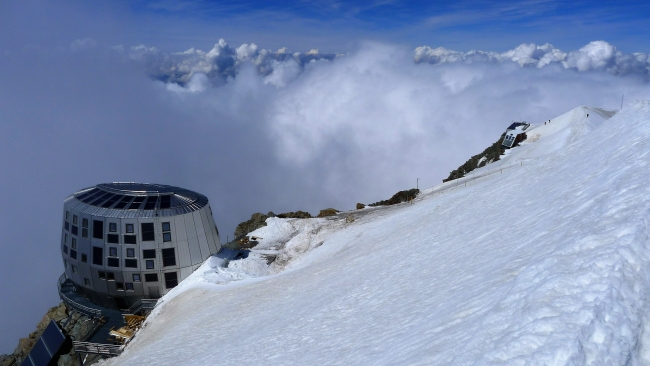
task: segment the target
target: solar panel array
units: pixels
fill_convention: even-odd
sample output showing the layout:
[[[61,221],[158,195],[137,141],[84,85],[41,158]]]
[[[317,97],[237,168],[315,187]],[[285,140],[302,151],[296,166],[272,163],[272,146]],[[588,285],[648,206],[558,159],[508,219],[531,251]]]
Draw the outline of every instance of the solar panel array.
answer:
[[[108,183],[82,190],[73,195],[78,200],[89,205],[104,208],[109,208],[123,210],[158,210],[179,208],[190,205],[194,203],[201,198],[201,195],[185,189],[166,185],[134,183]]]
[[[61,347],[66,341],[66,337],[55,322],[51,321],[33,347],[28,356],[21,365],[24,366],[46,366],[50,364],[53,358],[58,352]]]

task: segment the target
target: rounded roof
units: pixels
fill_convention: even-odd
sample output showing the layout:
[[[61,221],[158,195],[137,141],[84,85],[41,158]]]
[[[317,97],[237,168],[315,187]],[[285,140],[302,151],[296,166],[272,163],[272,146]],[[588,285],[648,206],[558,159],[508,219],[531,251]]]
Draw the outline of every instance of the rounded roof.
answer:
[[[195,211],[207,205],[208,200],[205,196],[193,191],[173,186],[147,183],[121,182],[114,183],[103,183],[77,191],[66,199],[66,203],[75,204],[77,210],[94,215],[112,217],[138,217],[161,216],[172,216]]]

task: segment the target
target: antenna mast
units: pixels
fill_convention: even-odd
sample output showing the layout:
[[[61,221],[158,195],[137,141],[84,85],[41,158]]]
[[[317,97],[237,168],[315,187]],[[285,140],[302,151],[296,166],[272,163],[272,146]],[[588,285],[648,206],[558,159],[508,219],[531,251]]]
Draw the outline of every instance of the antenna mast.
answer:
[[[624,94],[622,95],[621,104],[621,108],[619,109],[622,109],[623,105]]]

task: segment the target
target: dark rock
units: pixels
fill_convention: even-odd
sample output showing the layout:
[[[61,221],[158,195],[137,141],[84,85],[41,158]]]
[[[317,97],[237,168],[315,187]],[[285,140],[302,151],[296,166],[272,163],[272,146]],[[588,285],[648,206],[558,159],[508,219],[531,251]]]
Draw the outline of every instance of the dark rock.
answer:
[[[240,223],[236,228],[235,233],[235,240],[236,240],[257,229],[266,226],[266,218],[273,217],[277,216],[272,212],[265,215],[261,213],[254,213],[251,217],[251,219]]]
[[[392,205],[408,201],[413,199],[420,193],[419,189],[415,188],[415,189],[400,191],[395,194],[388,200],[384,200],[370,204],[368,205],[371,206]]]
[[[321,210],[318,216],[316,216],[320,218],[323,217],[333,216],[336,215],[339,211],[333,208],[326,208],[328,209]]]
[[[356,206],[356,208],[357,210],[362,209],[366,207],[365,204],[361,203],[357,203]]]
[[[295,211],[297,212],[292,212],[282,213],[277,215],[278,218],[299,218],[301,219],[312,218],[311,214],[307,212],[299,211]]]
[[[488,162],[494,162],[500,160],[500,157],[504,152],[501,147],[501,143],[506,134],[504,132],[499,139],[489,147],[479,154],[473,156],[466,162],[457,169],[452,171],[447,179],[443,179],[443,182],[445,182],[464,177],[468,173],[477,168],[487,165]],[[479,165],[479,162],[484,156],[485,158]]]

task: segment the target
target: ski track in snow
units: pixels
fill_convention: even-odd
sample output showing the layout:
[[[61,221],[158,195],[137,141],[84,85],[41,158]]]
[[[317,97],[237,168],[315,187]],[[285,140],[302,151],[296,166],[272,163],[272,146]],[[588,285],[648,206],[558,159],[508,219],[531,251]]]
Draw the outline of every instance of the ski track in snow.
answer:
[[[501,160],[476,170],[471,176],[424,191],[414,204],[366,210],[352,224],[345,224],[345,213],[336,219],[270,220],[269,225],[251,234],[265,238],[248,260],[230,262],[225,270],[217,258],[211,258],[187,280],[167,294],[122,356],[104,362],[115,365],[221,364],[230,365],[397,365],[650,365],[648,326],[650,204],[649,166],[650,140],[650,103],[640,102],[607,120],[611,113],[581,106],[545,125],[531,127],[528,141],[511,151]],[[262,257],[272,252],[279,258],[269,267]]]

